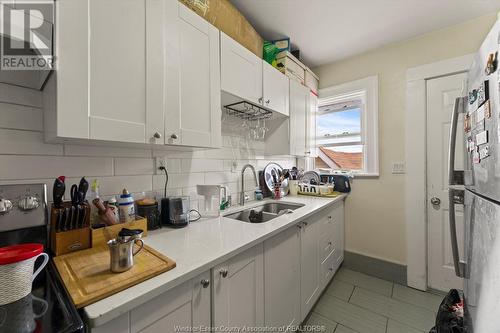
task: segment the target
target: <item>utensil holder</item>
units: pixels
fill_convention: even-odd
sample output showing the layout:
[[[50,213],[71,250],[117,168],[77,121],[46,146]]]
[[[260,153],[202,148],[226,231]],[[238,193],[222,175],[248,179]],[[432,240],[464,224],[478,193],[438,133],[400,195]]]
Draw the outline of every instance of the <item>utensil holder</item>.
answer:
[[[80,228],[77,222],[75,227],[71,228],[65,224],[64,226],[60,225],[61,221],[59,218],[65,209],[71,209],[72,204],[69,200],[62,203],[62,208],[58,208],[51,204],[50,227],[50,247],[54,255],[56,256],[85,249],[90,248],[91,244],[90,231],[90,204],[86,201],[81,205],[86,213]]]

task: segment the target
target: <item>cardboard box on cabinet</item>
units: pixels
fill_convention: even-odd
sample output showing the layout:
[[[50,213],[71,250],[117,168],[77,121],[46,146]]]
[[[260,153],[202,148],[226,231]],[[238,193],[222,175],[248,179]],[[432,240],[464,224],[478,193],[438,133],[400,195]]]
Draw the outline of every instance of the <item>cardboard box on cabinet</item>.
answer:
[[[229,0],[178,0],[223,32],[235,40],[260,58],[262,58],[263,52],[263,39],[241,13],[231,4]]]

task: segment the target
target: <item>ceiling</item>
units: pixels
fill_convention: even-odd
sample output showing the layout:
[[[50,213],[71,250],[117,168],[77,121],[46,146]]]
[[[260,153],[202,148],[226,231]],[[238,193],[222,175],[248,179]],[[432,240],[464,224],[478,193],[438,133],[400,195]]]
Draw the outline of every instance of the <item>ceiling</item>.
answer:
[[[303,62],[310,67],[314,67],[342,59],[393,42],[402,40],[500,10],[500,0],[230,0],[242,12],[264,39],[269,40],[290,37],[293,46],[300,49]]]

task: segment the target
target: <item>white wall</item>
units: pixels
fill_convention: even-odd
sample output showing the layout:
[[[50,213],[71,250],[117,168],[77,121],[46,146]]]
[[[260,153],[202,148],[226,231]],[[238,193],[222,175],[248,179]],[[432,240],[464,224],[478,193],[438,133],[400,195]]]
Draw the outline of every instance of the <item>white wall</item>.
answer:
[[[475,52],[479,47],[495,20],[497,14],[492,14],[453,26],[422,35],[408,40],[388,45],[351,58],[313,69],[320,77],[320,87],[323,88],[351,81],[373,75],[379,75],[379,143],[380,177],[376,178],[355,179],[351,196],[346,202],[346,248],[350,251],[398,263],[406,263],[405,210],[404,195],[405,186],[404,175],[391,175],[392,163],[405,160],[404,146],[405,142],[404,129],[405,125],[406,69],[413,67]]]
[[[241,190],[240,169],[246,163],[250,163],[260,170],[271,160],[285,167],[295,166],[296,160],[292,156],[270,157],[263,157],[264,146],[262,142],[250,142],[240,135],[240,131],[224,132],[222,149],[187,151],[156,149],[123,148],[64,144],[46,144],[43,138],[43,116],[41,92],[0,83],[0,184],[40,182],[47,183],[50,201],[54,178],[64,174],[67,178],[67,188],[84,176],[89,180],[99,179],[101,187],[101,196],[117,195],[125,186],[131,193],[156,191],[163,194],[164,177],[162,173],[155,176],[154,157],[163,156],[167,157],[167,167],[169,174],[168,195],[189,195],[196,199],[196,184],[223,184],[229,186],[233,199],[233,203],[238,203],[238,194]],[[254,189],[253,176],[247,171],[246,191],[252,194]],[[234,160],[237,164],[236,172],[231,172],[231,166]],[[192,201],[192,207],[196,208],[197,203]],[[69,190],[65,193],[69,196]]]

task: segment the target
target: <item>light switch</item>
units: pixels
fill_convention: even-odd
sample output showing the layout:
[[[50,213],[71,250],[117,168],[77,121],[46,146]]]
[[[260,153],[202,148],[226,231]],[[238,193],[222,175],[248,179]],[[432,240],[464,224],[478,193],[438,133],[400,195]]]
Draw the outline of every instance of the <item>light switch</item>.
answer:
[[[405,162],[393,162],[392,170],[392,174],[405,174]]]

